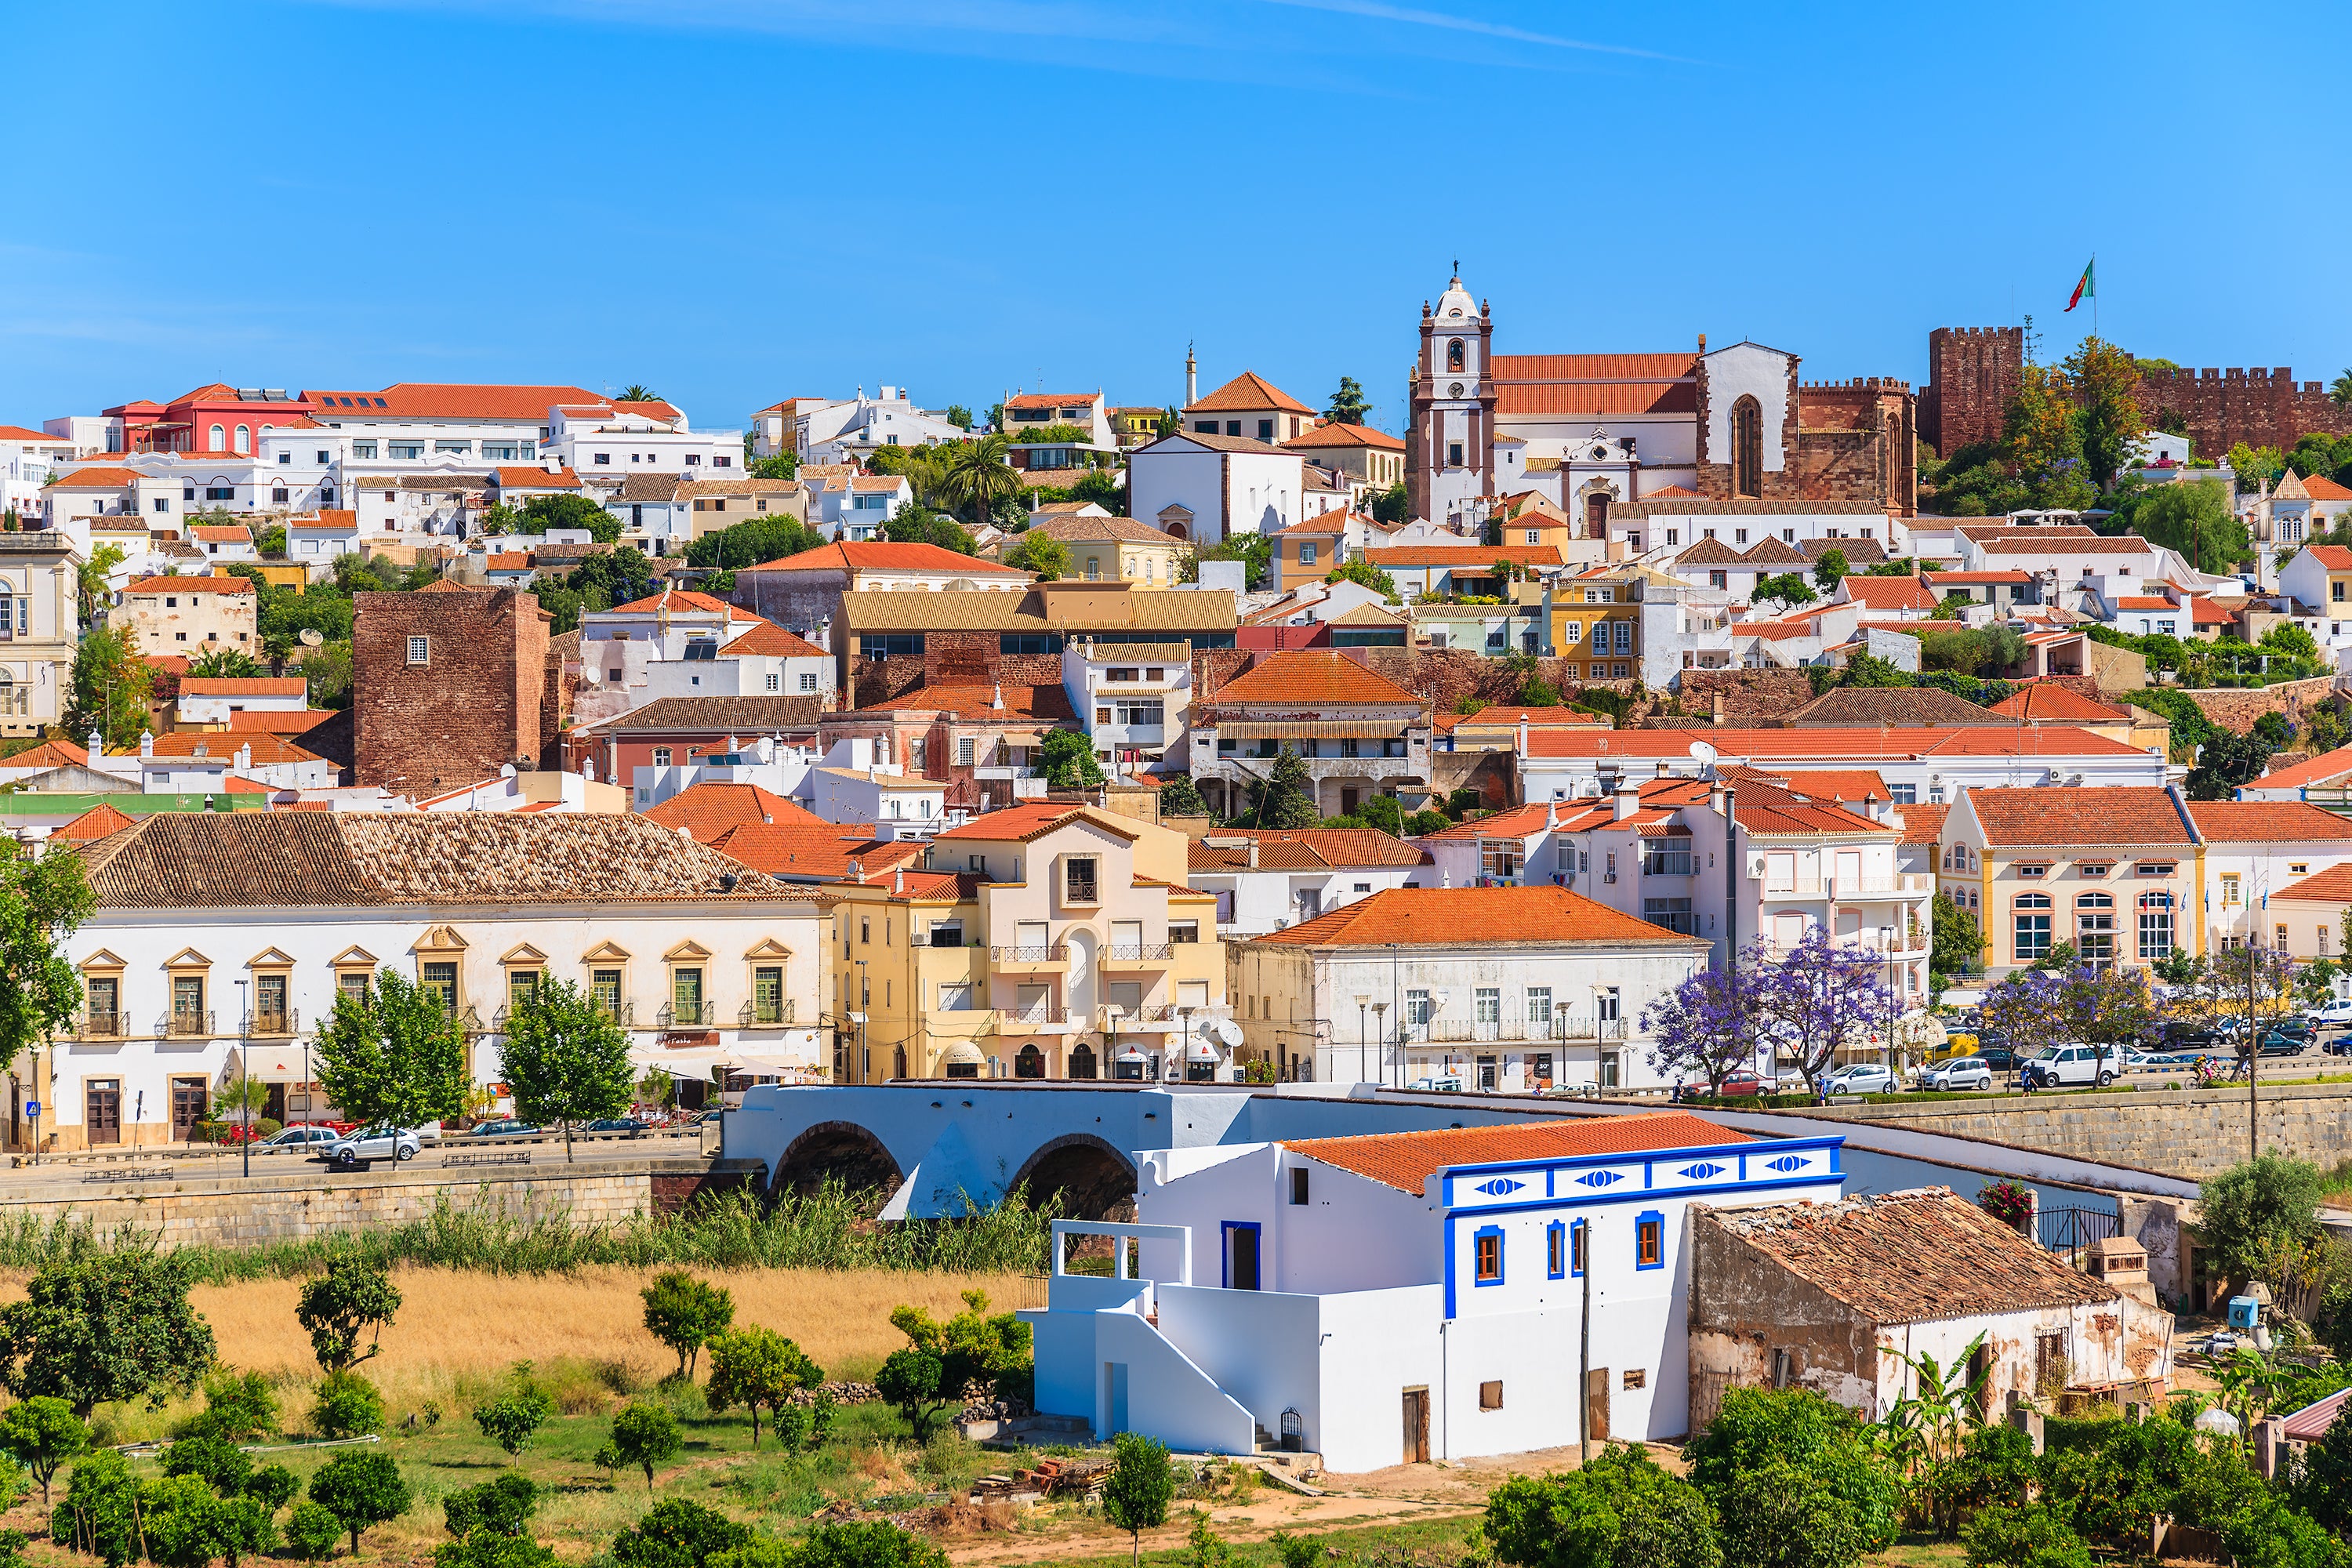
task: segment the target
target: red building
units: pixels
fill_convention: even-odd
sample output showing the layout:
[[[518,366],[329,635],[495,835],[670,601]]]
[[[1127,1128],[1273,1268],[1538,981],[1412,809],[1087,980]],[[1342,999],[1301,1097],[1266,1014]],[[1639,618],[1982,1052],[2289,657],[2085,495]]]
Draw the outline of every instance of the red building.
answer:
[[[315,410],[301,395],[281,389],[236,388],[215,383],[189,392],[165,405],[140,399],[103,410],[104,416],[122,421],[124,452],[215,452],[248,454],[257,450],[261,430],[310,421]]]

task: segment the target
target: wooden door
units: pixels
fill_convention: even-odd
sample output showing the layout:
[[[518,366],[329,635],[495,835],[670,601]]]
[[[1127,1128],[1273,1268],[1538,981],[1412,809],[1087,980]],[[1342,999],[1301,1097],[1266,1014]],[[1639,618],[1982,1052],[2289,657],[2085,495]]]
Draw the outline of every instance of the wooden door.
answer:
[[[172,1137],[174,1142],[188,1142],[192,1136],[194,1124],[203,1119],[206,1102],[206,1080],[200,1076],[172,1079]]]
[[[1693,1373],[1691,1385],[1689,1409],[1689,1429],[1694,1436],[1703,1433],[1720,1412],[1722,1400],[1732,1375],[1729,1370],[1703,1369]]]
[[[86,1125],[88,1141],[91,1145],[121,1143],[121,1139],[120,1114],[120,1081],[115,1079],[91,1080],[86,1087]]]
[[[1595,1368],[1587,1374],[1585,1440],[1594,1443],[1605,1443],[1611,1439],[1610,1411],[1610,1371],[1605,1368]]]
[[[1402,1395],[1402,1455],[1405,1464],[1429,1462],[1429,1394],[1426,1388],[1405,1390]]]

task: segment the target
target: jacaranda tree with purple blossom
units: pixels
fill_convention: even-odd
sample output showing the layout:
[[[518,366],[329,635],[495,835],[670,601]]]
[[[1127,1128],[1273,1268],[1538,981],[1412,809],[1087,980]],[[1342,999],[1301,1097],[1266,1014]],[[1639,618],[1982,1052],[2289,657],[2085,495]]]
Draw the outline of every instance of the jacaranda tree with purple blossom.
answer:
[[[2021,1059],[2053,1045],[2081,1043],[2109,1048],[2138,1044],[2153,1032],[2160,1015],[2146,970],[2122,965],[2101,967],[2084,964],[2055,973],[2026,970],[2014,974],[1988,989],[1980,1012],[1985,1025],[2002,1033]]]
[[[1700,970],[1672,990],[1654,999],[1641,1014],[1640,1027],[1654,1040],[1649,1060],[1655,1070],[1680,1079],[1690,1075],[1705,1078],[1710,1095],[1720,1095],[1724,1079],[1736,1068],[1753,1065],[1759,1043],[1756,1011],[1744,1004],[1759,958],[1752,948],[1742,958],[1740,973],[1711,969]]]
[[[1796,946],[1741,976],[1739,1005],[1753,1012],[1758,1034],[1792,1061],[1815,1093],[1841,1048],[1858,1045],[1890,1027],[1892,997],[1885,980],[1885,960],[1867,948],[1839,942],[1820,925],[1812,925]]]

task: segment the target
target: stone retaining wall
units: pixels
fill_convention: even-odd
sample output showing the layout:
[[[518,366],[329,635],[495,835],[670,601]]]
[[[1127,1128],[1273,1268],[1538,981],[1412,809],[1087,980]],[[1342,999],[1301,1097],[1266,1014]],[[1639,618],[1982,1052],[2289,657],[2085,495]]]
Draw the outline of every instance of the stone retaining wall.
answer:
[[[457,1169],[408,1166],[331,1176],[320,1171],[191,1176],[185,1180],[95,1182],[78,1191],[43,1184],[29,1191],[0,1191],[0,1226],[25,1215],[45,1223],[69,1217],[107,1228],[125,1225],[161,1232],[165,1246],[189,1242],[220,1246],[252,1246],[402,1224],[425,1218],[440,1205],[520,1219],[565,1214],[583,1223],[613,1223],[648,1214],[675,1214],[696,1195],[749,1184],[756,1190],[762,1168],[756,1162],[680,1159]]]
[[[1805,1115],[1864,1121],[1971,1138],[2203,1180],[2244,1161],[2249,1153],[2247,1090],[2242,1087],[2110,1093],[2012,1095],[2000,1100],[1807,1109]],[[2332,1168],[2352,1154],[2352,1088],[2317,1085],[2260,1089],[2260,1147]]]

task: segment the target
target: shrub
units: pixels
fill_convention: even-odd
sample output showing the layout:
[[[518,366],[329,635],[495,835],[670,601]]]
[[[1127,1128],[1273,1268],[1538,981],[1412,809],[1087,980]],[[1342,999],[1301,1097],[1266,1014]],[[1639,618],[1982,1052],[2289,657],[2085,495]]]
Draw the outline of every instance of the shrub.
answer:
[[[666,1406],[635,1402],[615,1415],[609,1438],[595,1456],[597,1464],[607,1468],[639,1468],[644,1471],[649,1494],[653,1489],[654,1468],[676,1457],[682,1444],[676,1418]],[[791,1408],[803,1415],[800,1426],[804,1435],[807,1419],[797,1405]]]
[[[1132,1432],[1118,1434],[1114,1441],[1113,1468],[1102,1486],[1103,1518],[1114,1527],[1129,1531],[1131,1541],[1139,1552],[1139,1531],[1157,1528],[1165,1522],[1176,1486],[1165,1446]]]
[[[554,1568],[557,1560],[552,1551],[530,1538],[480,1532],[438,1546],[434,1552],[436,1568]]]
[[[712,1337],[730,1328],[735,1310],[731,1295],[725,1288],[701,1280],[683,1270],[672,1269],[659,1275],[641,1291],[646,1329],[678,1356],[677,1376],[691,1379],[700,1348]]]
[[[25,1467],[42,1488],[44,1505],[48,1503],[51,1481],[58,1467],[88,1450],[90,1432],[61,1398],[38,1396],[22,1401],[0,1415],[0,1451]]]
[[[199,1475],[186,1474],[167,1477],[141,1489],[141,1531],[150,1557],[162,1568],[204,1568],[218,1557],[234,1567],[243,1555],[267,1551],[276,1543],[277,1532],[268,1511],[252,1498],[221,1498]]]
[[[739,1403],[751,1412],[753,1447],[759,1443],[761,1409],[775,1410],[795,1388],[812,1387],[824,1380],[824,1373],[793,1341],[764,1327],[752,1326],[722,1333],[709,1343],[714,1368],[705,1394],[712,1411],[719,1413]]]
[[[100,1558],[112,1568],[120,1568],[138,1557],[138,1484],[121,1453],[102,1448],[74,1465],[66,1496],[50,1517],[50,1539],[59,1546]]]
[[[403,1300],[382,1262],[346,1255],[331,1261],[323,1274],[304,1284],[297,1308],[297,1320],[310,1334],[320,1367],[329,1373],[344,1372],[377,1353],[381,1327],[392,1321]],[[362,1332],[369,1334],[368,1347],[362,1352],[358,1342]]]
[[[1872,1448],[1852,1414],[1809,1391],[1728,1390],[1715,1423],[1686,1447],[1692,1482],[1716,1504],[1726,1560],[1758,1568],[1847,1568],[1867,1552],[1882,1550],[1895,1540],[1899,1489],[1892,1469]]]
[[[291,1469],[282,1465],[270,1465],[254,1468],[247,1478],[241,1489],[242,1493],[257,1500],[273,1514],[290,1501],[300,1490],[300,1483]]]
[[[350,1535],[353,1555],[357,1553],[364,1530],[399,1517],[408,1510],[414,1494],[390,1456],[379,1453],[352,1453],[332,1458],[314,1474],[308,1487],[310,1500],[331,1514]]]
[[[163,1473],[166,1477],[194,1476],[224,1496],[239,1490],[252,1471],[252,1460],[226,1437],[206,1435],[184,1439],[165,1449],[161,1456]]]
[[[232,1440],[271,1435],[276,1431],[279,1415],[278,1402],[263,1375],[257,1372],[239,1374],[232,1369],[222,1369],[205,1379],[205,1408],[189,1422],[184,1436],[214,1435]]]
[[[337,1518],[318,1503],[304,1501],[294,1508],[288,1520],[284,1531],[285,1543],[294,1555],[304,1561],[315,1562],[331,1556],[343,1531]]]
[[[533,1433],[553,1415],[552,1403],[546,1394],[529,1382],[523,1382],[498,1399],[475,1409],[472,1415],[484,1435],[497,1442],[510,1456],[516,1456],[528,1445]]]
[[[1542,1478],[1514,1477],[1490,1494],[1483,1531],[1502,1561],[1529,1568],[1610,1568],[1638,1563],[1643,1568],[1718,1568],[1724,1560],[1717,1540],[1715,1510],[1692,1484],[1664,1470],[1640,1447],[1615,1443],[1578,1471]]]
[[[949,1559],[941,1549],[927,1540],[887,1522],[821,1525],[805,1536],[790,1560],[791,1568],[948,1568]]]
[[[491,1481],[449,1493],[444,1500],[445,1522],[449,1534],[461,1538],[479,1532],[512,1536],[522,1536],[540,1502],[540,1488],[526,1476],[510,1471]]]
[[[320,1381],[310,1417],[312,1428],[322,1437],[334,1438],[356,1436],[382,1431],[386,1421],[381,1394],[371,1382],[354,1372],[331,1372]]]
[[[2092,1568],[2087,1544],[2073,1529],[2064,1511],[2042,1502],[2028,1505],[1993,1507],[1979,1511],[1964,1531],[1969,1568]]]
[[[622,1531],[614,1541],[613,1556],[622,1568],[702,1568],[714,1552],[740,1551],[751,1537],[749,1529],[706,1507],[683,1500],[668,1500],[656,1505],[632,1528]]]

